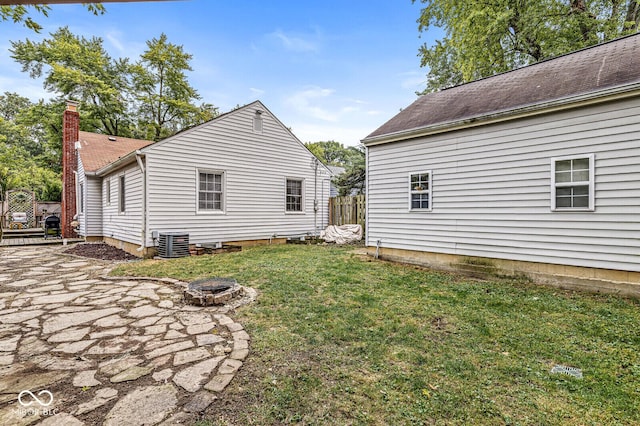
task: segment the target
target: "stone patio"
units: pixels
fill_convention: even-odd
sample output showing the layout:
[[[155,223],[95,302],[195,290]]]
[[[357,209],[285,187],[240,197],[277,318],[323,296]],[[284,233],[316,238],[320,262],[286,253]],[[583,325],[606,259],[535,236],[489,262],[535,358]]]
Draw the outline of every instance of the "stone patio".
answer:
[[[65,247],[0,247],[0,425],[162,425],[189,424],[197,419],[197,414],[211,405],[230,382],[249,353],[249,335],[228,314],[237,307],[254,299],[255,291],[245,288],[245,297],[222,307],[199,307],[183,304],[184,283],[169,279],[109,278],[105,276],[114,263],[62,254]]]

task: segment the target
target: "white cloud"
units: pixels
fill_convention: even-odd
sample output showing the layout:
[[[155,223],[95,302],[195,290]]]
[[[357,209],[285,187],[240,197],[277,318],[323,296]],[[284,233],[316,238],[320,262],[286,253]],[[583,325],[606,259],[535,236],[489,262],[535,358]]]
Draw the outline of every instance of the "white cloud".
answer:
[[[286,104],[294,109],[297,113],[317,119],[330,122],[335,122],[338,118],[337,112],[319,106],[319,99],[327,98],[333,94],[335,90],[329,89],[325,89],[318,87],[309,87],[309,88],[299,91],[288,97],[285,101]]]
[[[6,91],[9,92],[16,93],[31,100],[32,102],[36,102],[41,99],[48,100],[52,98],[53,94],[45,90],[42,83],[42,79],[29,79],[25,73],[25,78],[15,78],[0,76],[0,94]]]
[[[370,127],[359,125],[355,126],[341,125],[320,125],[308,123],[298,123],[292,127],[293,133],[303,142],[313,142],[334,140],[348,146],[355,146],[359,144],[360,140],[370,134],[374,129]]]
[[[304,52],[316,52],[319,46],[318,35],[317,33],[313,35],[288,34],[279,29],[267,35],[271,38],[278,40],[281,45],[287,50],[290,51],[303,53]]]
[[[297,91],[285,99],[284,106],[289,110],[283,113],[283,119],[292,126],[292,130],[297,137],[304,142],[310,142],[334,140],[349,146],[357,145],[365,137],[381,124],[378,115],[383,113],[370,107],[365,107],[370,103],[353,98],[341,97],[336,90],[314,86],[309,86]]]
[[[427,81],[426,73],[422,73],[417,71],[411,71],[398,74],[397,76],[400,80],[400,86],[404,89],[415,91],[421,91],[425,89]]]
[[[253,100],[260,98],[261,96],[265,94],[265,90],[260,89],[251,87],[250,89],[249,87],[250,94],[250,98]]]
[[[110,52],[111,56],[126,58],[129,58],[134,61],[148,48],[146,42],[131,42],[126,40],[126,35],[121,31],[113,29],[109,29],[101,36],[106,40],[105,46],[106,50]]]
[[[359,111],[359,108],[351,106],[345,106],[340,109],[340,111],[342,114],[346,114]]]
[[[110,31],[105,34],[105,36],[106,40],[121,54],[125,53],[125,48],[120,38],[122,35],[122,33],[118,31]]]

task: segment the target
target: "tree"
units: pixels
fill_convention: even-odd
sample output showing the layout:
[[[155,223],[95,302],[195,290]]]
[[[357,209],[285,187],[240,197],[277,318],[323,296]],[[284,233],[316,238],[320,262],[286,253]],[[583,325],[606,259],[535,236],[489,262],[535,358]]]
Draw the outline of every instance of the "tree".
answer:
[[[359,194],[363,194],[365,191],[366,174],[365,153],[364,147],[361,145],[357,147],[349,147],[350,157],[349,163],[347,164],[345,172],[333,178],[333,183],[337,188],[340,196],[346,196],[354,193]]]
[[[638,20],[640,16],[640,2],[636,0],[505,0],[479,1],[450,0],[419,0],[425,5],[418,20],[420,32],[435,26],[444,29],[446,36],[431,46],[423,45],[420,49],[421,65],[429,68],[426,91],[432,91],[496,74],[638,31]]]
[[[158,140],[173,134],[184,128],[199,124],[216,116],[218,111],[213,105],[205,103],[196,106],[195,101],[201,99],[196,90],[189,85],[184,70],[191,70],[189,63],[191,55],[184,53],[182,47],[168,43],[165,35],[148,42],[148,49],[137,63],[131,65],[130,58],[114,59],[109,56],[103,46],[103,39],[94,37],[89,39],[72,34],[68,28],[64,27],[51,34],[51,38],[38,42],[27,41],[12,42],[12,56],[33,79],[45,75],[44,84],[46,89],[57,94],[60,99],[72,99],[80,101],[81,127],[85,130],[111,135]]]
[[[141,59],[133,68],[133,91],[139,104],[138,129],[145,132],[145,138],[157,141],[183,129],[215,117],[217,110],[210,104],[195,105],[195,101],[199,100],[200,96],[194,88],[189,84],[185,72],[192,71],[190,63],[192,55],[185,53],[182,46],[178,46],[168,42],[165,33],[158,38],[147,42],[148,49],[141,55]]]
[[[59,150],[55,143],[51,144],[52,130],[58,130],[59,126],[55,129],[51,129],[47,124],[53,115],[58,114],[58,109],[53,113],[51,104],[45,104],[43,100],[36,104],[32,103],[28,98],[20,96],[16,93],[5,92],[0,98],[0,139],[12,145],[21,146],[30,156],[39,160],[56,154]],[[61,119],[57,117],[57,122]]]
[[[28,188],[34,191],[38,200],[49,201],[59,201],[61,198],[62,184],[61,179],[59,174],[49,169],[39,166],[36,162],[33,157],[29,156],[28,152],[19,146],[9,144],[4,141],[0,140],[0,191],[4,192],[11,189]]]
[[[57,117],[61,117],[61,112],[50,105],[46,105],[43,101],[33,104],[26,98],[14,93],[5,92],[0,98],[0,185],[1,191],[26,187],[35,191],[39,200],[55,201],[60,199],[61,189],[59,150],[59,143],[50,142],[51,129],[47,129],[53,110]]]
[[[354,146],[346,147],[341,143],[334,141],[325,141],[321,142],[306,143],[305,146],[324,164],[330,166],[337,166],[345,168],[345,172],[333,178],[333,183],[337,186],[340,196],[349,195],[353,192],[364,193],[365,173],[365,152],[363,146],[353,147]]]
[[[341,143],[331,140],[332,141],[310,142],[304,144],[322,163],[326,165],[346,167],[348,165],[352,162],[355,156],[358,156],[357,149],[355,152],[353,147],[346,147]]]
[[[38,33],[42,30],[42,26],[35,21],[30,15],[30,10],[47,17],[50,10],[50,6],[43,4],[36,4],[32,5],[0,5],[0,21],[12,21],[15,23],[21,23],[26,27]],[[88,10],[95,15],[99,15],[103,14],[107,11],[101,3],[90,3],[84,5]]]
[[[29,73],[32,78],[42,77],[46,65],[44,88],[68,99],[81,101],[85,128],[102,133],[119,136],[129,136],[131,132],[131,123],[127,109],[126,95],[130,92],[128,79],[130,66],[127,59],[114,61],[102,46],[102,39],[94,37],[90,39],[73,35],[68,28],[64,27],[51,34],[52,38],[37,43],[29,40],[16,42],[12,42],[11,56],[22,65],[22,70]]]

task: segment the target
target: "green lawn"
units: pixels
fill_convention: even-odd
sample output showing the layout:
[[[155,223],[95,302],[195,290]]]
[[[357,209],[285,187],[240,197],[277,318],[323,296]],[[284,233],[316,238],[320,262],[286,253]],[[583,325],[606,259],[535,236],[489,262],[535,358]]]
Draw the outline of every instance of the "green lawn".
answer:
[[[209,276],[231,277],[259,291],[258,301],[237,311],[235,315],[252,337],[251,352],[239,374],[217,402],[210,407],[200,425],[341,424],[388,424],[585,425],[640,424],[640,311],[638,301],[606,296],[568,292],[515,281],[480,281],[419,268],[369,259],[352,253],[353,249],[322,246],[281,245],[252,248],[229,254],[127,264],[116,269],[113,275],[168,276],[188,281]],[[549,372],[555,364],[581,368],[583,379]]]

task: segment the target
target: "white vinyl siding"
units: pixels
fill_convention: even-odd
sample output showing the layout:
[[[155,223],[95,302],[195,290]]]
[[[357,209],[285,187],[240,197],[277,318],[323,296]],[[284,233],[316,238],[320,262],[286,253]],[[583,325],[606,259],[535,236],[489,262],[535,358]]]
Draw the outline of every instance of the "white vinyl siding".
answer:
[[[78,210],[79,234],[83,236],[102,236],[102,193],[101,180],[97,178],[85,175],[84,168],[79,155],[78,157],[78,180],[82,189],[82,194],[83,211]]]
[[[127,166],[123,169],[106,176],[102,180],[103,183],[109,180],[114,183],[111,188],[112,196],[114,200],[110,205],[104,204],[103,211],[103,236],[140,245],[140,241],[142,222],[142,213],[143,209],[142,205],[143,193],[142,174],[136,162]],[[125,193],[125,212],[120,212],[120,202],[121,198],[120,189],[120,182],[122,177],[124,177]]]
[[[191,243],[268,239],[276,235],[297,235],[314,232],[314,225],[320,230],[328,225],[328,202],[330,175],[321,165],[316,178],[312,154],[260,103],[254,103],[160,142],[142,150],[146,157],[147,179],[147,245],[152,246],[151,232],[189,232]],[[198,171],[224,172],[223,214],[203,214],[198,209]],[[318,200],[319,210],[316,217],[312,214],[287,214],[285,208],[286,180],[289,176],[304,180],[303,211],[314,212],[314,197]],[[262,110],[262,134],[254,133],[253,124],[256,109]]]
[[[640,100],[636,98],[430,136],[368,147],[368,245],[374,246],[379,239],[382,247],[431,252],[632,271],[640,270]],[[593,157],[590,189],[593,193],[593,211],[566,210],[560,214],[552,210],[552,158],[585,158],[592,153]],[[437,178],[436,204],[429,215],[417,215],[407,210],[407,175],[413,171],[420,171],[426,164]]]

